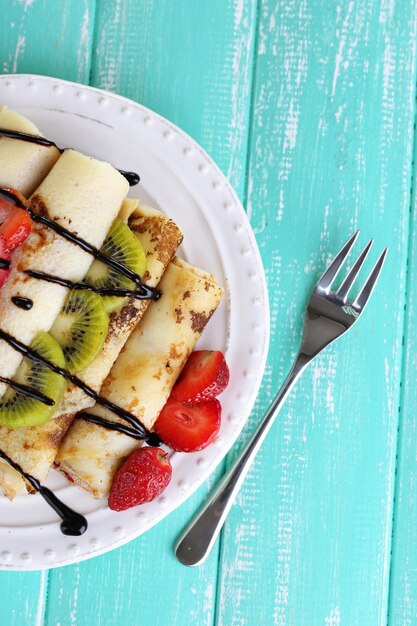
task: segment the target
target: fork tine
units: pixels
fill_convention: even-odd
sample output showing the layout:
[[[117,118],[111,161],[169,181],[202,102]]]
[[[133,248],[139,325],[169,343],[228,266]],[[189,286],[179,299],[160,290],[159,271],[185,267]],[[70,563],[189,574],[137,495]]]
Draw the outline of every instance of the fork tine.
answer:
[[[333,281],[336,277],[348,255],[358,236],[360,231],[359,230],[354,233],[346,243],[335,257],[329,266],[318,281],[316,285],[316,289],[318,288],[321,290],[328,292],[329,289]]]
[[[338,289],[336,295],[345,303],[350,290],[365,260],[372,245],[374,240],[372,238],[367,244],[361,253],[358,257],[355,262]]]
[[[360,309],[364,308],[376,284],[379,275],[383,265],[389,247],[386,247],[381,254],[370,273],[357,297],[352,305]]]

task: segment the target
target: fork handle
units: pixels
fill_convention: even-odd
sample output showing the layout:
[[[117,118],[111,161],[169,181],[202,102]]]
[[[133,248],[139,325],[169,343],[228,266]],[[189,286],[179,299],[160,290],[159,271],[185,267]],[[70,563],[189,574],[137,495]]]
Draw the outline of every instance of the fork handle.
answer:
[[[287,397],[301,374],[311,359],[305,355],[299,354],[288,376],[258,427],[241,453],[236,459],[205,504],[191,521],[180,538],[175,550],[175,554],[180,562],[189,566],[199,565],[207,558],[218,536],[240,488],[257,453]]]

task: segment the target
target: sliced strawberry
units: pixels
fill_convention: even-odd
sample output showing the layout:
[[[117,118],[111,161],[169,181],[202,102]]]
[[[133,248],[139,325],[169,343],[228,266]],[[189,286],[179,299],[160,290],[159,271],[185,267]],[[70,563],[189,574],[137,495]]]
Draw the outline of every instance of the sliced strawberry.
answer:
[[[213,441],[219,432],[221,420],[221,406],[218,400],[214,399],[194,404],[181,402],[170,398],[162,410],[155,424],[154,429],[163,442],[174,450],[185,452],[192,452],[204,449]]]
[[[9,250],[12,250],[21,244],[26,239],[30,232],[31,226],[31,219],[29,213],[25,210],[15,206],[6,200],[0,198],[0,234],[5,238]]]
[[[148,446],[134,451],[121,466],[114,479],[110,492],[108,501],[110,509],[117,511],[122,511],[155,499],[166,487],[170,482],[172,470],[168,454],[159,448]]]
[[[11,255],[8,249],[5,238],[0,234],[0,289],[6,281],[9,276],[10,272],[9,268],[11,260]]]
[[[222,352],[218,351],[201,350],[192,352],[185,365],[171,393],[172,398],[185,402],[197,402],[213,398],[219,395],[227,387],[229,380],[229,370]]]

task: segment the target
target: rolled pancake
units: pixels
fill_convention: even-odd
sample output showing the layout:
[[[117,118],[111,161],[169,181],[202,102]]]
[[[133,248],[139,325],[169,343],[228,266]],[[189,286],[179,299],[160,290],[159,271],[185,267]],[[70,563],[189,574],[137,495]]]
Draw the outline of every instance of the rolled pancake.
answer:
[[[0,291],[0,328],[28,345],[39,331],[49,331],[56,317],[61,310],[68,293],[67,288],[28,277],[23,271],[27,269],[34,269],[79,282],[85,275],[93,259],[90,255],[46,226],[34,222],[29,237],[13,254],[11,273],[8,280]],[[128,189],[128,184],[124,177],[110,165],[69,150],[62,155],[30,200],[33,209],[49,217],[97,247],[101,246],[110,227],[117,215]],[[25,434],[28,429],[11,430],[0,427],[0,448],[25,468]],[[4,342],[0,340],[0,376],[12,378],[23,357]],[[12,496],[16,485],[22,486],[23,482],[19,475],[2,461],[0,465],[0,485],[8,496]],[[12,296],[29,297],[33,302],[33,308],[28,311],[15,307],[11,301]],[[40,451],[45,442],[43,437],[36,444]],[[7,386],[0,384],[0,397],[4,392]],[[12,476],[9,485],[7,476]]]
[[[178,376],[206,324],[217,307],[223,292],[214,277],[176,258],[169,266],[159,285],[163,294],[160,300],[151,303],[142,321],[132,334],[115,363],[101,390],[101,395],[135,415],[148,429],[152,428],[169,395]],[[56,459],[56,465],[69,479],[89,491],[96,497],[103,497],[108,493],[115,473],[122,462],[132,451],[142,444],[126,435],[80,419],[76,419],[63,442]],[[125,423],[108,410],[96,405],[89,412],[116,422]]]
[[[42,481],[47,475],[56,455],[61,441],[73,420],[75,412],[94,405],[94,401],[77,387],[70,384],[53,418],[40,426],[10,431],[7,436],[7,445],[13,444],[13,458],[20,464],[22,468]],[[138,206],[138,201],[127,199],[123,203],[119,218],[123,218],[137,237],[143,247],[147,260],[147,269],[143,279],[149,287],[156,286],[182,240],[182,233],[174,222],[155,209],[144,206]],[[123,308],[111,315],[108,333],[103,348],[91,365],[77,376],[95,390],[99,391],[102,384],[129,335],[139,322],[149,305],[150,300],[138,300],[131,298]],[[23,489],[25,481],[7,465],[7,475],[1,473],[0,464],[0,485],[10,499]],[[3,445],[0,428],[0,447],[11,456]]]
[[[68,292],[67,288],[29,277],[25,273],[26,268],[36,270],[79,282],[85,275],[93,259],[91,255],[42,224],[33,222],[31,233],[24,243],[13,253],[11,272],[8,280],[0,291],[0,328],[28,345],[39,331],[49,331],[55,319],[61,310]],[[47,216],[95,246],[100,248],[111,225],[118,213],[128,189],[128,182],[111,166],[71,150],[65,152],[30,199],[30,204],[34,211]],[[11,378],[23,357],[0,340],[0,376]],[[11,301],[12,296],[28,297],[33,301],[33,308],[28,311],[17,308]],[[0,384],[0,398],[5,390],[5,384]]]
[[[168,265],[173,258],[182,240],[182,234],[178,227],[172,220],[155,209],[144,205],[139,205],[137,200],[128,199],[123,204],[119,218],[123,218],[137,237],[145,253],[147,261],[147,269],[143,279],[149,287],[157,286]],[[139,323],[151,301],[131,298],[122,309],[113,313],[110,318],[109,329],[103,348],[91,365],[78,375],[81,380],[98,392],[126,341],[133,330]],[[71,420],[75,413],[94,404],[94,401],[78,388],[70,384],[59,408],[59,415],[67,415]]]
[[[0,136],[0,187],[12,187],[27,197],[33,193],[52,168],[60,156],[59,150],[53,146],[46,147],[16,139]],[[4,106],[0,110],[0,128],[29,134],[42,137],[38,129],[31,121]]]

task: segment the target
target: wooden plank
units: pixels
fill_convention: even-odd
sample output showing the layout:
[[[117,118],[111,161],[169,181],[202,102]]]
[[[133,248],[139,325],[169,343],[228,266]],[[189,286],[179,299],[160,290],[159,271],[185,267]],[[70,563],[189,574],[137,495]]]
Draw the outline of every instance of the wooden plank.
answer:
[[[416,459],[417,455],[417,421],[416,417],[417,399],[417,391],[415,383],[415,376],[417,361],[417,337],[415,332],[417,316],[416,304],[417,248],[417,206],[415,186],[414,182],[412,207],[408,281],[407,286],[407,301],[406,322],[404,332],[404,366],[403,371],[396,486],[395,499],[390,592],[389,603],[389,625],[413,626],[417,621],[417,510],[416,491],[417,469]],[[414,156],[414,181],[416,180],[416,162]]]
[[[252,72],[253,41],[256,0],[216,0],[206,3],[184,0],[173,2],[166,0],[145,3],[130,1],[100,2],[97,23],[97,36],[91,84],[127,96],[156,111],[178,125],[200,143],[229,177],[236,190],[242,194],[245,174],[249,106]]]
[[[0,11],[1,18],[0,31],[0,67],[3,73],[29,73],[40,74],[82,82],[88,82],[91,56],[92,39],[94,28],[95,0],[62,0],[58,2],[43,0],[12,0],[2,4]]]
[[[402,344],[414,112],[416,39],[416,5],[414,1],[369,2],[310,0],[261,0],[248,191],[248,208],[266,266],[272,307],[272,342],[263,391],[248,430],[252,430],[288,371],[300,339],[303,311],[309,291],[328,261],[356,227],[362,227],[361,245],[373,236],[377,240],[373,257],[388,243],[390,254],[379,284],[363,318],[348,335],[329,348],[308,371],[289,400],[255,464],[227,524],[223,540],[221,581],[219,587],[218,623],[229,626],[248,624],[341,624],[386,624]]]
[[[237,189],[243,193],[247,146],[247,123],[251,90],[253,39],[255,28],[255,0],[243,3],[239,0],[218,0],[208,3],[196,3],[190,0],[139,3],[133,0],[122,2],[99,2],[97,10],[97,37],[92,72],[92,84],[129,96],[173,120],[187,131],[209,151],[230,178]],[[71,614],[75,623],[104,625],[165,623],[170,624],[212,624],[214,620],[218,561],[216,551],[201,569],[186,569],[175,560],[172,550],[176,537],[210,487],[210,483],[185,505],[147,534],[130,545],[88,563],[51,572],[48,602],[47,624],[54,625],[62,620],[62,616]]]
[[[44,622],[44,610],[46,594],[47,580],[48,572],[15,573],[17,572],[0,572],[0,584],[2,590],[0,612],[0,623],[9,626],[20,626],[23,624],[30,626],[41,626]]]
[[[210,626],[214,621],[216,590],[216,576],[218,555],[215,550],[208,561],[200,568],[185,568],[175,558],[172,549],[178,534],[184,523],[207,495],[207,490],[212,484],[214,478],[183,506],[141,537],[127,545],[110,553],[80,564],[51,571],[48,593],[48,607],[45,626],[75,624],[79,626],[119,626],[123,624],[139,626],[157,625]]]

